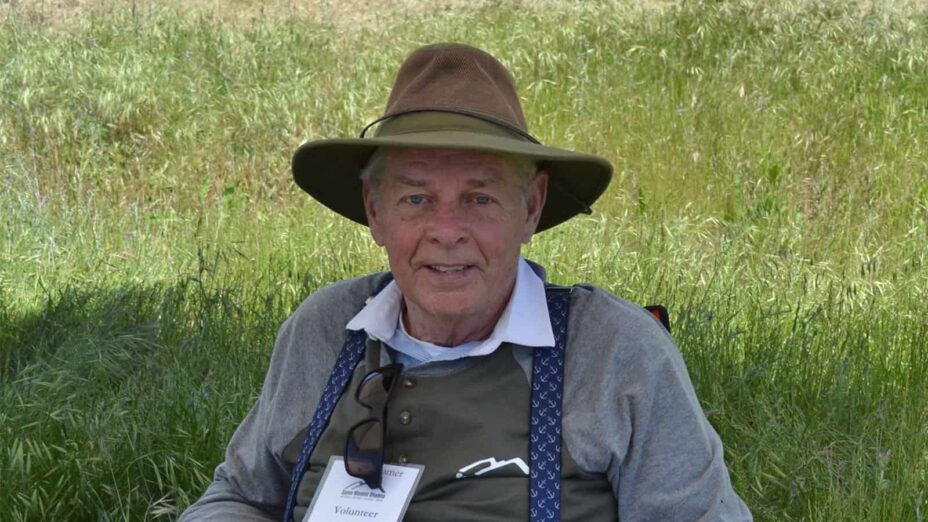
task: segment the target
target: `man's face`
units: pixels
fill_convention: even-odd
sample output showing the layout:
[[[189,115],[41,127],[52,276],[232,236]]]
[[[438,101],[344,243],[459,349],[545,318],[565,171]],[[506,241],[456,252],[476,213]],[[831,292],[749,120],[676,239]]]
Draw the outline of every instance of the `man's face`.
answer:
[[[365,181],[364,202],[372,235],[377,244],[386,248],[392,273],[404,296],[410,324],[450,325],[479,330],[495,323],[513,288],[521,244],[527,243],[535,231],[545,199],[547,175],[541,171],[525,190],[510,160],[495,154],[471,151],[439,149],[392,149],[375,190]]]

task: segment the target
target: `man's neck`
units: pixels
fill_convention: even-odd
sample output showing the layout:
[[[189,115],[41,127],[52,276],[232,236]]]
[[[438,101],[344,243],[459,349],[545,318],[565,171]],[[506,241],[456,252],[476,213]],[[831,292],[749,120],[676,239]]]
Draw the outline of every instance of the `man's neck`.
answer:
[[[488,313],[476,317],[460,318],[449,318],[428,315],[414,307],[409,307],[404,299],[402,318],[403,326],[408,334],[418,340],[445,347],[454,347],[470,341],[480,341],[490,336],[507,305],[511,296],[511,292],[503,301],[491,307],[487,307]]]

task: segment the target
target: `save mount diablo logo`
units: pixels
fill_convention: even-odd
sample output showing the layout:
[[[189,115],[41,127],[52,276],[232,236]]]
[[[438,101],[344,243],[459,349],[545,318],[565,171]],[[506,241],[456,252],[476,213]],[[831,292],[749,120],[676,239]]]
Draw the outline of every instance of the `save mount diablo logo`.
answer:
[[[529,475],[529,467],[520,457],[499,461],[492,457],[481,460],[468,465],[458,470],[456,474],[456,479],[479,476],[507,466],[513,465],[517,467],[521,472],[527,476]]]
[[[340,495],[343,498],[359,499],[380,500],[384,499],[387,493],[381,488],[377,490],[373,490],[368,487],[363,480],[358,480],[351,483],[343,489]]]
[[[366,485],[365,481],[360,479],[352,482],[343,488],[340,494],[340,498],[350,498],[369,499],[381,501],[386,497],[386,492],[382,483],[380,488],[372,489]],[[402,478],[406,472],[402,470],[388,469],[386,468],[382,470],[383,477],[394,477],[398,479]]]

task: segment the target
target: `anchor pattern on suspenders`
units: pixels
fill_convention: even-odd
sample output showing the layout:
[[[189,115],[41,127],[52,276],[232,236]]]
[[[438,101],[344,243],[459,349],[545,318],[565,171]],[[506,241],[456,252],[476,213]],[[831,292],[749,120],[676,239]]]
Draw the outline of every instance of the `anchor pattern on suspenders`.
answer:
[[[530,501],[529,512],[531,522],[560,521],[560,463],[564,353],[566,346],[567,320],[570,301],[570,287],[546,286],[546,297],[552,329],[555,337],[555,347],[534,348],[532,375],[530,443]],[[292,473],[283,522],[292,521],[298,488],[309,462],[309,458],[328,424],[337,403],[351,379],[354,371],[365,352],[367,337],[364,331],[350,331],[326,385],[301,449],[297,463]],[[380,292],[393,278],[388,276],[377,288],[374,295]]]
[[[566,345],[567,318],[570,298],[569,288],[546,287],[546,296],[552,328],[556,341],[554,347],[534,348],[531,405],[530,454],[530,518],[533,522],[543,520],[555,521],[560,519],[560,470],[564,352]]]

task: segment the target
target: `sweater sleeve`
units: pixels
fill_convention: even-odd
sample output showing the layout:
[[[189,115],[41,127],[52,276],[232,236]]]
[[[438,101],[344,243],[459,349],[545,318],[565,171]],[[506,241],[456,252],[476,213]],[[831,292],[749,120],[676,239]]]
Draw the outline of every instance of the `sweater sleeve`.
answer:
[[[282,518],[289,488],[290,478],[305,430],[310,421],[346,335],[344,326],[370,293],[373,279],[368,277],[363,279],[341,282],[320,290],[305,300],[280,328],[260,395],[250,412],[236,430],[226,450],[224,461],[216,468],[213,481],[202,496],[181,515],[180,522],[234,521],[278,521]]]
[[[290,342],[291,319],[281,329],[275,344],[274,354],[260,396],[246,417],[236,430],[225,452],[225,459],[215,469],[213,481],[200,499],[188,508],[180,517],[180,522],[200,522],[229,520],[258,521],[278,521],[282,518],[292,464],[284,461],[281,448],[271,447],[275,438],[270,420],[281,407],[278,403],[281,379],[279,373],[284,365],[278,360],[286,358]]]
[[[282,517],[289,479],[288,466],[262,443],[262,418],[267,407],[261,398],[255,405],[249,414],[236,431],[227,449],[225,460],[216,468],[213,481],[201,498],[187,509],[180,517],[180,522],[199,522],[236,520],[252,522],[279,521]]]
[[[613,487],[619,520],[658,521],[676,520],[725,521],[751,520],[751,513],[732,488],[719,437],[708,421],[697,399],[684,363],[673,341],[660,325],[639,308],[598,290],[578,289],[581,299],[574,298],[571,314],[570,345],[568,353],[568,382],[578,383],[565,390],[565,411],[574,412],[565,417],[565,438],[579,466],[589,471],[605,473]],[[569,378],[571,374],[584,376],[579,380]]]

